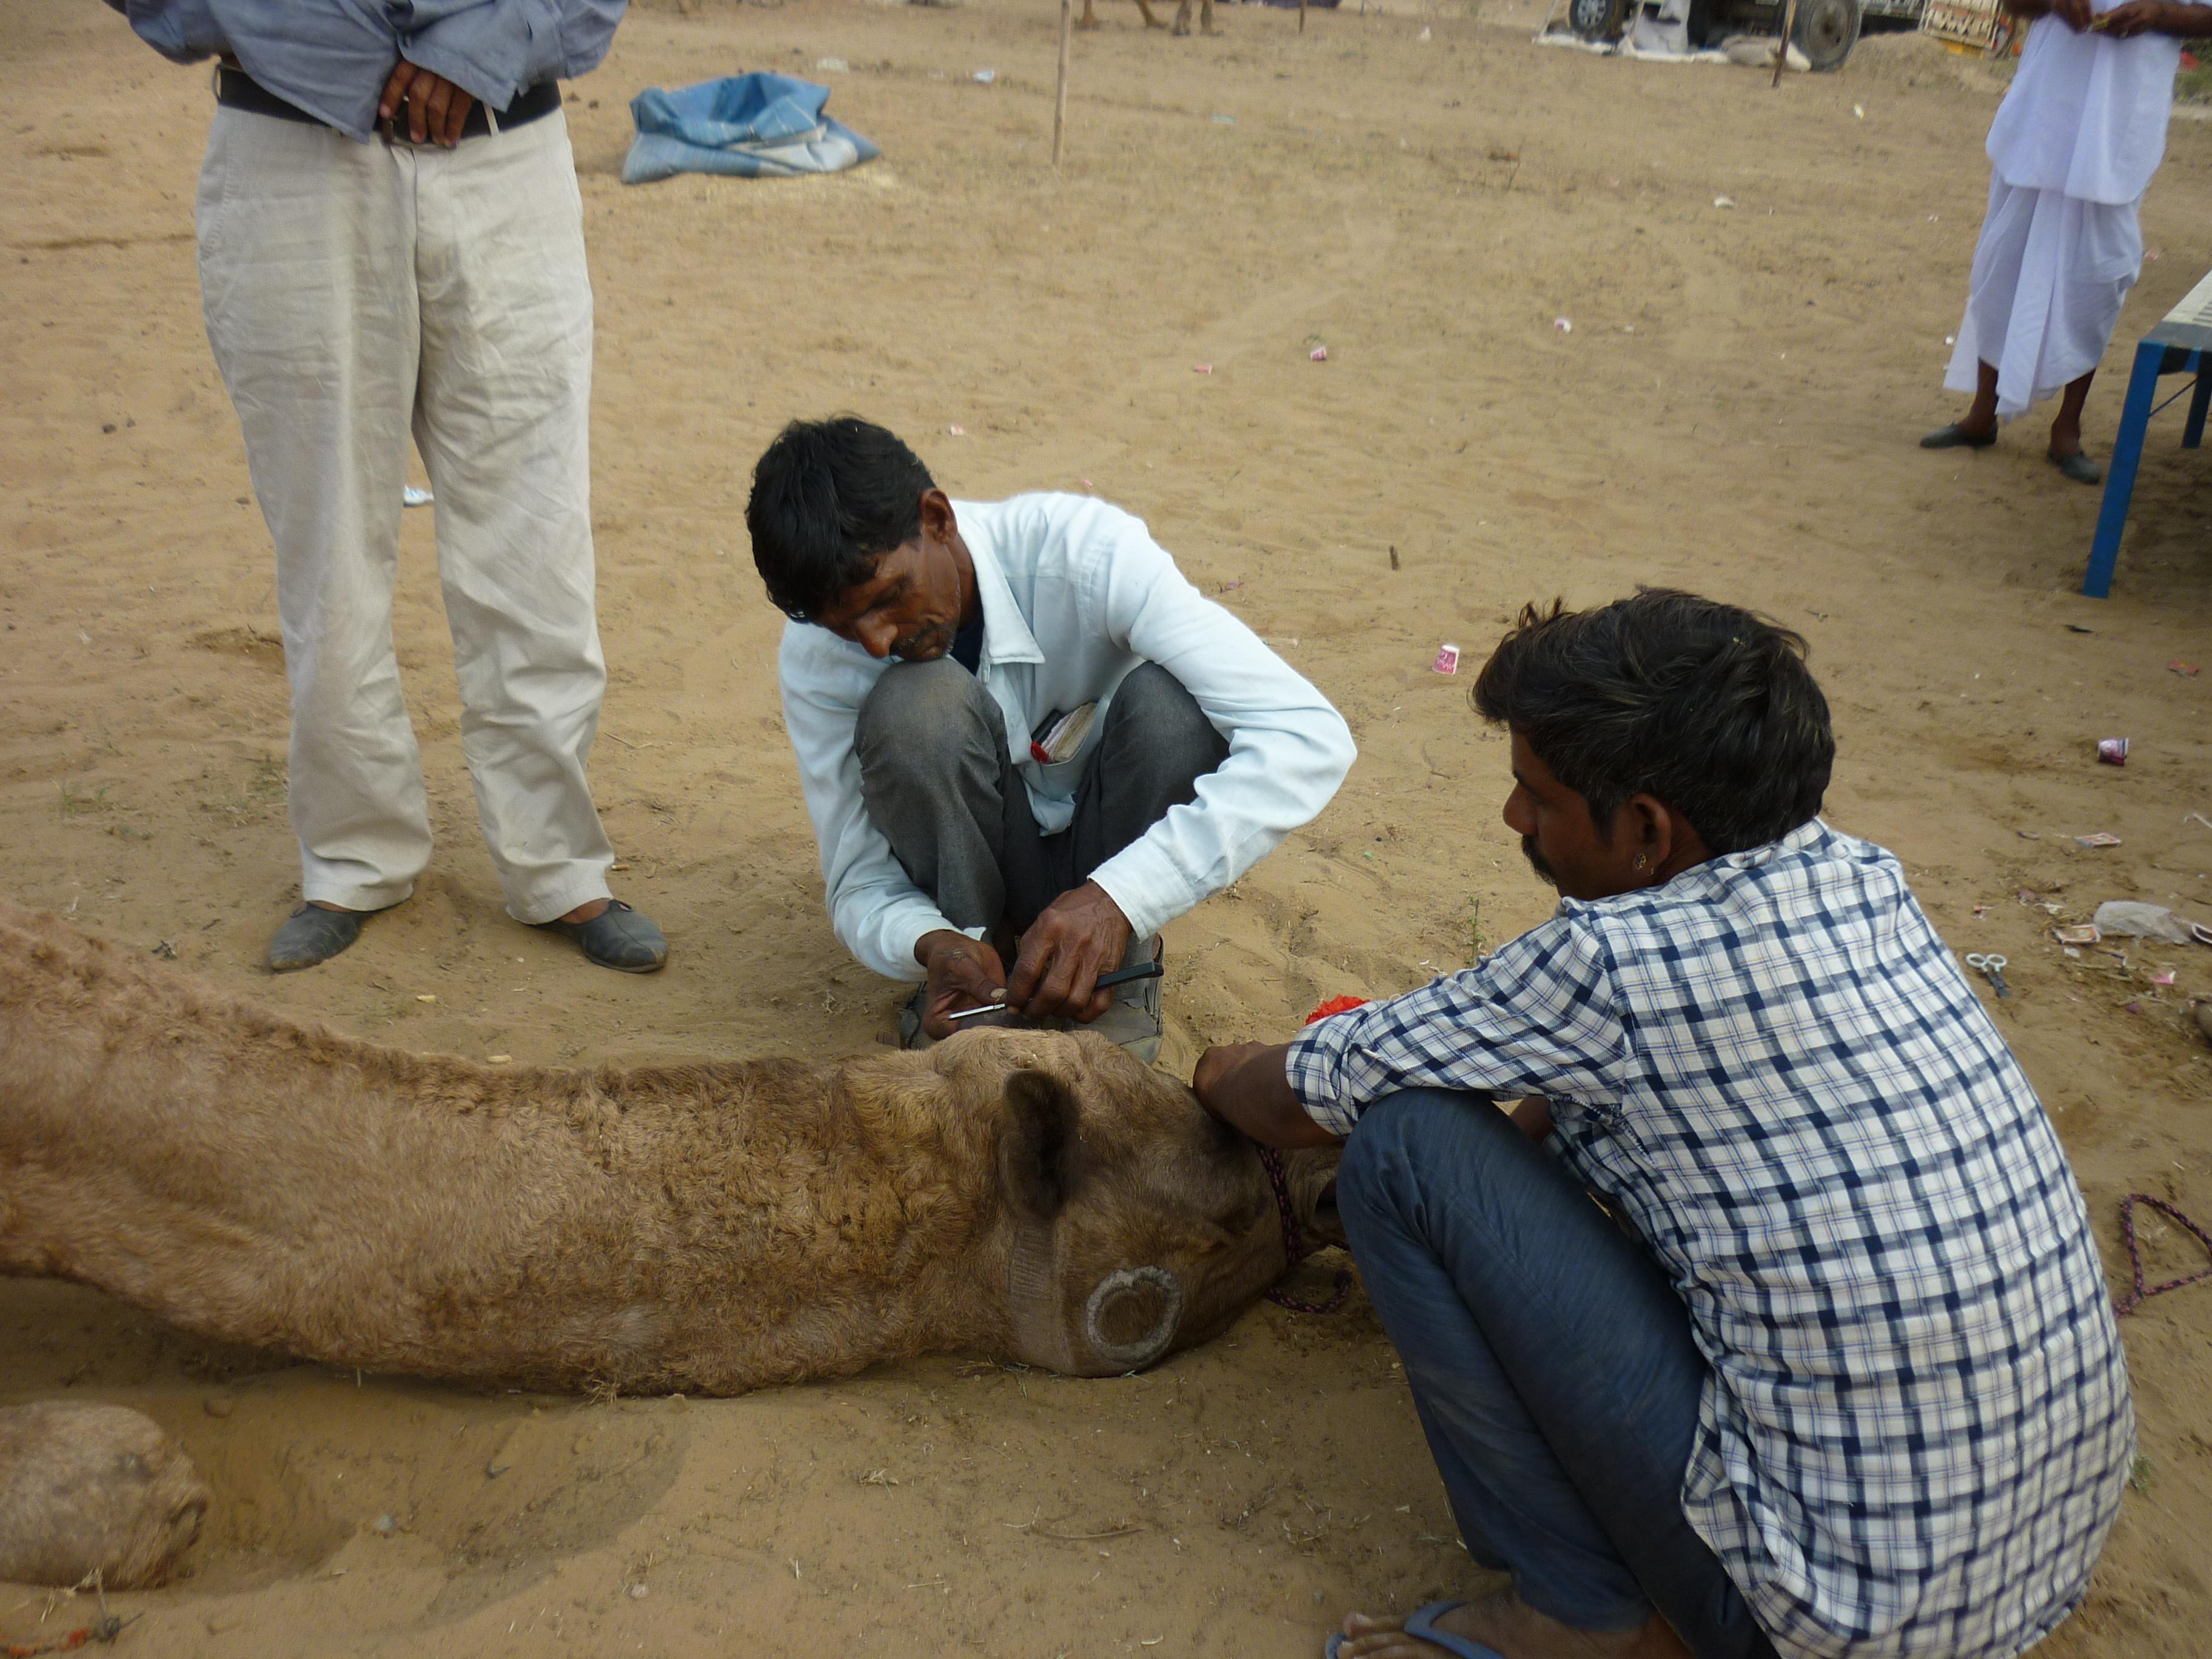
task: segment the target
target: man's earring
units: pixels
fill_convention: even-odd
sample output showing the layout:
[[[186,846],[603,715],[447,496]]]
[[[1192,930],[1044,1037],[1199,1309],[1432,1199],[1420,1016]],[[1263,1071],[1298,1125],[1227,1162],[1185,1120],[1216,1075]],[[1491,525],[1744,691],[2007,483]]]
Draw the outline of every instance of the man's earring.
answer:
[[[1648,861],[1646,855],[1639,854],[1633,861],[1633,867],[1638,871],[1643,871],[1646,867]]]

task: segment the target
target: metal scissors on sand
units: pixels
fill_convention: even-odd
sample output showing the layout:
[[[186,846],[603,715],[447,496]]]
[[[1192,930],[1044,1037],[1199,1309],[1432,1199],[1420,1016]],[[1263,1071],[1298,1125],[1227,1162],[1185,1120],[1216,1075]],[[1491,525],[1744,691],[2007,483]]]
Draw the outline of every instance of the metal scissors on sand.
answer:
[[[1975,953],[1966,956],[1965,960],[1968,967],[1981,972],[1989,979],[2000,1000],[2010,994],[2003,975],[2008,959],[2001,955]]]

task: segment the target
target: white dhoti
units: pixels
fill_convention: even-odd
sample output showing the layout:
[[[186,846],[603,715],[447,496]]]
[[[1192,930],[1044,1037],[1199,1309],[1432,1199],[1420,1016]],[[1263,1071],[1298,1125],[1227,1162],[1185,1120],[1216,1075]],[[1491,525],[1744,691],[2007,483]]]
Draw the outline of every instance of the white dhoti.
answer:
[[[463,704],[462,738],[484,835],[513,915],[536,924],[606,894],[611,854],[585,779],[605,681],[595,619],[587,438],[592,315],[574,161],[561,112],[447,149],[354,140],[320,126],[221,106],[215,116],[198,190],[197,222],[204,315],[216,357],[240,419],[252,480],[276,550],[278,601],[292,703],[289,805],[302,855],[302,896],[365,910],[404,900],[430,856],[431,836],[417,746],[402,696],[392,635],[392,599],[410,430],[433,485],[439,565]]]
[[[1993,175],[1987,212],[1973,259],[1969,297],[1945,380],[1946,389],[1971,394],[1977,390],[1979,363],[1997,368],[1997,414],[2008,421],[2098,367],[2109,343],[2127,294],[2140,275],[2142,252],[2137,202],[2118,205],[2080,199],[2057,191],[2014,185]]]
[[[1997,415],[2009,420],[2096,368],[2110,342],[2124,299],[2142,268],[2139,204],[2162,156],[2180,43],[2168,35],[2147,34],[2124,40],[2075,29],[2057,16],[2044,15],[2033,23],[2012,84],[1994,119],[1986,145],[1993,172],[1989,206],[1972,264],[1969,299],[1944,384],[1950,390],[1974,392],[1980,362],[1997,368]],[[2119,0],[2091,0],[2094,13],[2108,11]]]

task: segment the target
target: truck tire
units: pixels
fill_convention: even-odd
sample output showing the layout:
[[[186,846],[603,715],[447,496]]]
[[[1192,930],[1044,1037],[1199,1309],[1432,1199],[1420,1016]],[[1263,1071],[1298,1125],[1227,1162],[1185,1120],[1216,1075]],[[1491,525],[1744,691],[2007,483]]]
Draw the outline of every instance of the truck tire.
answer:
[[[1862,21],[1861,0],[1799,0],[1792,40],[1816,72],[1835,70],[1844,63],[1860,34]]]
[[[1582,40],[1592,41],[1609,40],[1620,34],[1626,18],[1627,0],[1568,0],[1567,20],[1574,33]]]

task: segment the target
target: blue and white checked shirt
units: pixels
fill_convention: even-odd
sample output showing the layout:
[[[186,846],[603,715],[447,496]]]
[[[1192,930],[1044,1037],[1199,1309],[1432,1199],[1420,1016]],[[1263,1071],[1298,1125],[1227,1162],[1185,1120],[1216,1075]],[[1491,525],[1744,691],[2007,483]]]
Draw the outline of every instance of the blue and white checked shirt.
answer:
[[[1887,851],[1811,823],[1771,845],[1705,862],[1661,887],[1591,903],[1564,900],[1556,916],[1466,972],[1313,1025],[1291,1046],[1288,1079],[1316,1121],[1348,1136],[1365,1104],[1409,1085],[1550,1097],[1557,1157],[1632,1222],[1686,1303],[1710,1374],[1682,1493],[1683,1507],[1784,1654],[1855,1659],[2007,1659],[2052,1630],[2081,1600],[2132,1463],[2135,1427],[2122,1349],[2083,1200],[2042,1106]]]

